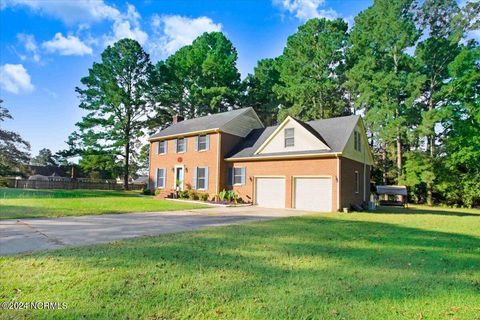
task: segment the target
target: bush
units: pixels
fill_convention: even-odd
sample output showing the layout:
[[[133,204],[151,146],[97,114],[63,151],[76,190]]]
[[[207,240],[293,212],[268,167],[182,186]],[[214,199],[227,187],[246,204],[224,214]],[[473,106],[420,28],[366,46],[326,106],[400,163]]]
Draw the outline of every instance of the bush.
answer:
[[[161,189],[156,189],[154,193],[156,194],[154,195],[158,195],[163,191]]]
[[[238,196],[235,191],[231,190],[226,191],[224,188],[219,194],[219,199],[222,201],[234,202],[236,205],[238,197]]]
[[[189,191],[187,190],[183,190],[185,191],[179,191],[178,193],[178,197],[181,199],[185,199],[189,198]]]
[[[196,192],[193,190],[189,190],[187,191],[188,193],[188,199],[193,200],[198,200],[198,196]]]
[[[142,190],[142,194],[145,195],[152,195],[152,191],[148,188],[145,188]]]
[[[200,200],[204,201],[208,201],[209,195],[208,193],[201,193],[198,195]]]

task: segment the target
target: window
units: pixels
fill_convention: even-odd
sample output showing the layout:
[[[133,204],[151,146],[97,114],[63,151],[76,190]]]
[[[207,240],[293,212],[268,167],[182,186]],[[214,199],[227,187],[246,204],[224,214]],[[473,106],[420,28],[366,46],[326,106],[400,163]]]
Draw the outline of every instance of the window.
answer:
[[[244,185],[245,183],[245,169],[244,167],[241,167],[237,168],[233,168],[233,184],[236,185]]]
[[[158,148],[157,153],[160,154],[166,154],[167,142],[165,141],[159,141],[158,144]]]
[[[185,138],[178,138],[176,141],[176,152],[178,153],[182,153],[186,151],[186,142]]]
[[[359,132],[355,131],[354,132],[354,149],[358,151],[361,151],[361,137]]]
[[[157,171],[156,187],[159,188],[165,188],[166,173],[166,169],[162,168],[158,168]]]
[[[358,194],[359,192],[359,175],[358,171],[355,171],[355,193]]]
[[[208,136],[206,135],[200,135],[198,136],[197,137],[197,151],[203,151],[208,149]]]
[[[294,128],[288,128],[284,130],[285,140],[285,147],[293,147],[294,145]]]
[[[227,177],[227,184],[228,186],[239,185],[244,185],[246,180],[246,168],[244,167],[230,167],[228,168]]]
[[[197,168],[196,169],[196,184],[195,188],[198,189],[203,189],[203,190],[207,189],[208,185],[208,168],[206,167],[199,167]]]

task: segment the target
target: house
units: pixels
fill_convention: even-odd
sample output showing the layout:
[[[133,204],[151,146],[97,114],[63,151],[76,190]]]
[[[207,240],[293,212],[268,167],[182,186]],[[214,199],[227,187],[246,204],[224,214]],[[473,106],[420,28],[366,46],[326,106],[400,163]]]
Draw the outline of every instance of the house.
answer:
[[[233,189],[244,201],[266,207],[299,209],[330,212],[368,201],[370,196],[370,174],[373,160],[361,117],[357,115],[305,122],[289,117],[277,126],[265,127],[251,107],[183,121],[175,116],[173,124],[150,137],[150,158],[149,179],[150,187],[158,189],[160,197],[170,197],[176,188],[183,190],[191,188],[214,197],[223,189]]]

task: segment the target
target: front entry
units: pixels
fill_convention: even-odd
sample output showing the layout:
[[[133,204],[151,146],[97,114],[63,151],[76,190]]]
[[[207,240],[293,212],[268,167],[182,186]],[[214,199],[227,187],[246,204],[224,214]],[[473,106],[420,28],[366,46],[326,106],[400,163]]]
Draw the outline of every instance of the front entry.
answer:
[[[175,167],[175,188],[179,187],[178,188],[179,191],[183,191],[184,179],[184,168],[182,167]]]

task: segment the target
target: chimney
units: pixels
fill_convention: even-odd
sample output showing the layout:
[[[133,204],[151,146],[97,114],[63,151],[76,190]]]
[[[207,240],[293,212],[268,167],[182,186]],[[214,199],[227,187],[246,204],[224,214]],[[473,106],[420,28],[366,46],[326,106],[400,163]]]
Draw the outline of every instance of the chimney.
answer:
[[[173,123],[172,124],[174,125],[184,120],[185,119],[181,116],[177,114],[173,116],[173,121],[172,121]]]

